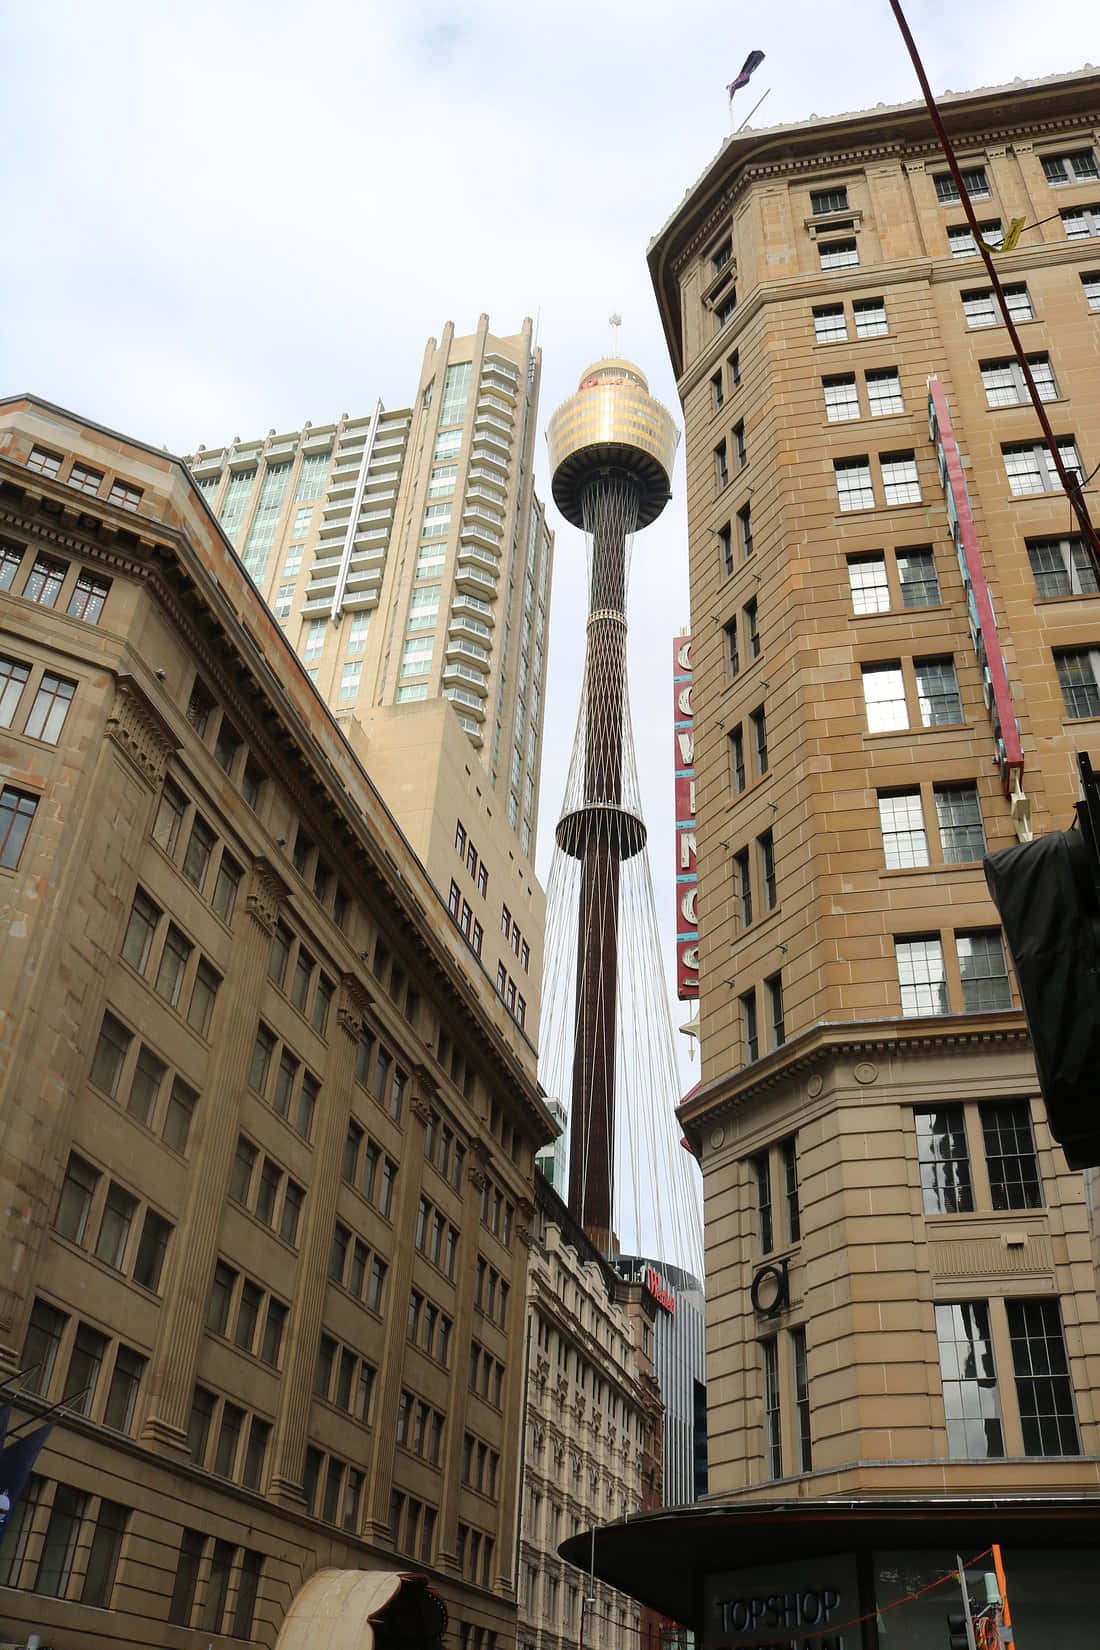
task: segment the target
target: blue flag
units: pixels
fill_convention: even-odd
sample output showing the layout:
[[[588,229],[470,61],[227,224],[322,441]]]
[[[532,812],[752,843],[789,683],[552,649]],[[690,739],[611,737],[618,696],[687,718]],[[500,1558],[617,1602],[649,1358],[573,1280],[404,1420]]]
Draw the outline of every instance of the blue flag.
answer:
[[[753,50],[748,55],[739,73],[729,85],[728,93],[731,100],[735,92],[747,84],[753,73],[765,59],[765,52],[758,50]]]
[[[38,1455],[52,1429],[52,1421],[21,1438],[16,1439],[0,1452],[0,1538],[3,1534],[9,1517],[17,1504]],[[5,1410],[4,1421],[8,1417]]]

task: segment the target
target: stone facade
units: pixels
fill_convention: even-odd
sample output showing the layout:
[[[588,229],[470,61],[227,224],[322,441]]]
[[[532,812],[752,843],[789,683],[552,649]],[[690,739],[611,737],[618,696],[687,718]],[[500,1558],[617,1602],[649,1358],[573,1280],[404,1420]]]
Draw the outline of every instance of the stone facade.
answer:
[[[0,1020],[0,1373],[13,1376],[21,1422],[64,1404],[0,1553],[0,1615],[10,1636],[83,1650],[104,1644],[202,1648],[221,1634],[275,1647],[296,1596],[320,1570],[426,1572],[463,1650],[483,1650],[514,1638],[515,1474],[473,1484],[480,1449],[511,1459],[521,1424],[527,1229],[519,1214],[531,1198],[535,1154],[555,1133],[536,1089],[533,1051],[450,919],[445,904],[203,506],[182,463],[28,397],[0,404],[0,627],[3,633]]]
[[[690,544],[699,869],[702,1085],[681,1111],[705,1177],[710,1490],[725,1495],[1096,1489],[1098,1481],[1097,1299],[1084,1185],[1051,1141],[980,855],[1072,822],[1078,749],[1100,760],[1100,600],[1072,535],[1071,507],[1027,449],[1041,438],[980,260],[962,241],[965,220],[922,104],[742,133],[729,139],[650,248],[650,264],[684,407]],[[1086,72],[942,100],[981,222],[1029,226],[997,263],[1059,440],[1074,442],[1083,473],[1100,457],[1100,196],[1096,120],[1100,76]],[[1006,795],[929,425],[927,380],[936,376],[950,406],[1024,751],[1023,783]]]
[[[562,1650],[579,1642],[593,1650],[629,1643],[655,1644],[653,1619],[622,1593],[578,1573],[558,1557],[558,1544],[583,1529],[660,1505],[663,1411],[651,1357],[654,1303],[641,1285],[624,1283],[599,1255],[541,1174],[537,1179],[528,1283],[527,1373],[518,1579],[520,1650]]]

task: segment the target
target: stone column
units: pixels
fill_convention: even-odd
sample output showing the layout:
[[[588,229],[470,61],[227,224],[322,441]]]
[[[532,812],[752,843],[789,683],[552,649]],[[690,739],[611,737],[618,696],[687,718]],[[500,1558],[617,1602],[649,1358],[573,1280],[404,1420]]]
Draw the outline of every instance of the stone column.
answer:
[[[301,1504],[304,1455],[313,1389],[313,1375],[324,1310],[335,1201],[348,1122],[348,1107],[340,1098],[353,1090],[355,1056],[364,1016],[374,999],[352,974],[344,974],[338,999],[336,1044],[329,1053],[321,1101],[317,1109],[319,1132],[316,1142],[311,1186],[307,1197],[296,1304],[285,1353],[270,1489],[273,1497]]]
[[[271,939],[287,887],[273,866],[263,858],[253,862],[243,919],[237,919],[232,969],[220,989],[206,1091],[200,1100],[201,1132],[193,1159],[186,1208],[173,1239],[174,1252],[146,1388],[146,1414],[141,1436],[170,1450],[185,1451],[192,1391],[231,1167],[239,1131],[240,1096],[245,1088],[267,973]]]

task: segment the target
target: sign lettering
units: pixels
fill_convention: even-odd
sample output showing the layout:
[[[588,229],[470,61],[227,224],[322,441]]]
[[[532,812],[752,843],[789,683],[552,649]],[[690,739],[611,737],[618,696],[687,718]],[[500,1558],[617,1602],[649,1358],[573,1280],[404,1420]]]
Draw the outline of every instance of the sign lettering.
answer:
[[[697,894],[697,860],[692,661],[691,636],[679,636],[674,643],[674,772],[676,832],[677,930],[677,996],[682,1001],[697,999],[699,990],[699,960]]]

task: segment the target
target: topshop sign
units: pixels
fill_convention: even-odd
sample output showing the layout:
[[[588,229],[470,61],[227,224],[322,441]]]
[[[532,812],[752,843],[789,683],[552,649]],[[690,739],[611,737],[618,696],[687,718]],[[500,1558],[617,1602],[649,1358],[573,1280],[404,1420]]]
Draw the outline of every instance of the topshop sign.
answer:
[[[710,1575],[704,1579],[704,1646],[736,1647],[740,1650],[754,1650],[758,1646],[788,1646],[796,1650],[854,1650],[859,1641],[858,1628],[848,1635],[834,1629],[860,1615],[856,1565],[848,1554]]]

